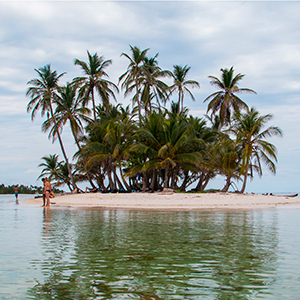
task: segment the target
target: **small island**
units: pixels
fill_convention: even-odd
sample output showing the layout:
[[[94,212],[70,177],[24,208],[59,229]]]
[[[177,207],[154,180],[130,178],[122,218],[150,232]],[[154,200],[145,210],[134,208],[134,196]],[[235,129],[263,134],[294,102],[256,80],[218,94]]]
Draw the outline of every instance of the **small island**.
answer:
[[[212,75],[208,76],[210,82],[217,90],[200,101],[207,104],[207,110],[204,117],[189,115],[189,109],[183,105],[187,96],[196,102],[192,88],[200,88],[200,82],[189,78],[190,66],[173,65],[173,70],[162,69],[158,63],[158,53],[149,57],[149,48],[143,50],[135,46],[130,46],[130,53],[122,53],[121,57],[128,61],[128,67],[120,76],[117,84],[108,80],[109,76],[106,70],[113,62],[96,53],[93,55],[87,50],[88,61],[75,59],[74,63],[83,74],[64,85],[58,85],[65,73],[60,74],[49,65],[36,69],[37,77],[27,82],[29,86],[26,94],[30,99],[27,108],[33,121],[38,111],[47,118],[42,124],[42,132],[49,132],[49,138],[59,142],[64,160],[60,161],[58,153],[42,157],[43,162],[38,166],[43,168],[39,177],[47,176],[54,187],[66,185],[71,192],[99,191],[156,192],[169,188],[183,192],[192,190],[196,192],[205,191],[214,178],[221,176],[224,180],[223,186],[215,188],[223,192],[233,191],[241,193],[245,193],[247,182],[256,174],[261,177],[264,169],[276,174],[277,150],[276,146],[268,141],[270,137],[283,135],[279,127],[267,124],[273,119],[271,114],[261,115],[256,108],[249,106],[238,96],[243,93],[256,94],[253,89],[238,87],[245,74],[235,73],[234,67],[221,69],[220,78]],[[65,124],[69,124],[70,132],[78,149],[70,161],[63,142]],[[125,97],[130,95],[132,104],[125,107],[120,103],[114,105],[110,103],[122,89]],[[80,189],[81,185],[87,186],[85,190]]]
[[[68,194],[57,196],[51,200],[51,207],[59,206],[61,207],[100,208],[118,209],[159,210],[192,210],[215,209],[260,209],[281,207],[290,206],[300,206],[300,198],[295,197],[268,195],[229,193],[173,193],[169,192],[149,193],[125,193],[114,194],[104,193]],[[42,205],[42,199],[27,199],[21,202],[33,205]]]

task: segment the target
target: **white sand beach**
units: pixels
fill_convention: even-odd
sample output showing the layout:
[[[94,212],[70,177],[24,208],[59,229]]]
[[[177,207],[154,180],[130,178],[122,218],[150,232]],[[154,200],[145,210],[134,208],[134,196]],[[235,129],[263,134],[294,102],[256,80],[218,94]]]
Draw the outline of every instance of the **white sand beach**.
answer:
[[[300,198],[294,197],[268,195],[248,194],[226,193],[140,193],[118,194],[86,193],[82,194],[69,194],[57,196],[51,200],[51,207],[57,206],[78,207],[92,207],[105,208],[140,209],[163,210],[188,210],[211,209],[253,209],[272,208],[295,205],[300,207]],[[33,199],[22,200],[22,203],[34,205],[42,205],[42,198]]]

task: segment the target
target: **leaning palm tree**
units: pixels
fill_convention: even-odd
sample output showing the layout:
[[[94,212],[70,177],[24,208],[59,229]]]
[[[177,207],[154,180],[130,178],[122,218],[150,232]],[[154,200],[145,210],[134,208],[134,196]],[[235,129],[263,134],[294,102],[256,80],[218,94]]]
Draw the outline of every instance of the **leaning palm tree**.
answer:
[[[174,81],[173,85],[170,88],[171,94],[175,92],[178,92],[178,115],[182,110],[183,112],[183,104],[184,94],[187,93],[190,95],[191,99],[195,101],[195,99],[192,93],[189,88],[191,87],[192,88],[196,87],[200,88],[200,84],[197,81],[193,80],[186,80],[187,75],[189,71],[191,68],[186,65],[183,67],[178,65],[174,65],[173,67],[174,69],[172,74]]]
[[[234,77],[234,70],[232,66],[230,69],[221,69],[222,75],[221,80],[214,76],[207,76],[211,79],[210,84],[220,89],[220,90],[208,96],[203,102],[210,100],[208,105],[207,112],[212,111],[211,115],[214,116],[219,110],[219,117],[220,121],[219,130],[220,130],[222,126],[230,123],[231,111],[232,110],[235,112],[240,112],[241,109],[248,109],[247,104],[240,99],[236,94],[241,92],[256,93],[254,90],[246,88],[239,88],[238,85],[239,81],[246,75],[239,73]]]
[[[240,148],[241,154],[241,160],[242,160],[240,172],[244,178],[242,187],[240,191],[242,193],[245,191],[246,183],[248,176],[253,176],[253,171],[256,171],[262,177],[262,170],[261,161],[265,164],[268,170],[275,174],[276,170],[275,162],[277,162],[277,150],[275,146],[265,140],[265,139],[274,135],[282,135],[280,128],[272,126],[265,129],[266,123],[271,120],[273,116],[270,114],[260,116],[258,111],[253,108],[249,112],[242,114],[235,113],[234,117],[234,123],[231,129],[231,131],[235,134],[236,138],[237,147]]]
[[[71,83],[67,83],[66,86],[58,87],[57,91],[58,91],[54,98],[54,102],[56,105],[56,109],[53,118],[50,118],[43,123],[42,128],[43,131],[47,131],[51,128],[50,132],[50,136],[53,136],[54,138],[61,132],[68,121],[76,144],[79,150],[82,150],[79,142],[79,138],[83,133],[84,123],[82,122],[90,123],[91,119],[87,116],[91,113],[89,108],[82,107],[82,98],[79,97],[77,93],[77,86]]]
[[[58,86],[58,80],[66,73],[62,73],[58,75],[56,71],[52,71],[50,64],[38,69],[34,69],[38,74],[38,78],[30,80],[27,84],[32,86],[27,90],[26,95],[32,99],[27,106],[27,112],[32,112],[31,119],[33,120],[37,112],[40,108],[43,117],[46,112],[49,120],[50,116],[53,120],[53,122],[56,122],[54,116],[53,100],[57,92]],[[57,132],[57,137],[65,160],[69,170],[71,174],[70,166],[66,152],[59,132]],[[75,190],[76,185],[73,179],[71,178],[72,185]]]
[[[129,64],[125,73],[122,74],[119,78],[119,82],[122,82],[121,87],[125,90],[124,95],[126,96],[131,93],[136,92],[132,99],[133,103],[137,102],[139,114],[139,121],[141,121],[141,114],[142,116],[141,107],[141,102],[140,95],[141,83],[146,70],[144,67],[145,58],[149,48],[145,49],[141,51],[137,46],[133,47],[130,45],[131,52],[131,56],[125,53],[122,53],[121,56],[125,56],[129,61]]]
[[[96,111],[95,94],[95,90],[97,91],[102,101],[102,104],[106,106],[109,104],[110,97],[116,99],[114,91],[118,92],[118,87],[112,82],[105,78],[110,78],[109,77],[105,70],[108,66],[112,64],[112,60],[104,60],[103,56],[99,57],[96,52],[93,56],[87,50],[88,58],[88,63],[75,58],[75,65],[78,65],[82,68],[83,72],[86,76],[82,77],[78,77],[73,80],[77,82],[82,86],[80,92],[85,98],[84,104],[87,104],[91,97],[94,116],[94,120],[96,123]]]

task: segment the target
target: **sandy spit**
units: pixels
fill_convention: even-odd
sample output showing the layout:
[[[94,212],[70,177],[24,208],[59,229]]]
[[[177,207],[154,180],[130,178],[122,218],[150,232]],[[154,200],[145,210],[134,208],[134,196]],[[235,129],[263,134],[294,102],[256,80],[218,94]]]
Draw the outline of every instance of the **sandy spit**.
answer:
[[[74,207],[86,207],[111,208],[116,209],[120,208],[125,209],[139,209],[162,210],[189,210],[212,209],[254,209],[273,208],[287,206],[300,206],[300,198],[296,198],[281,196],[249,194],[223,193],[199,193],[195,194],[179,193],[140,193],[118,194],[87,193],[83,194],[69,194],[57,196],[51,200],[51,207],[57,206]],[[42,198],[34,199],[22,199],[22,203],[42,206]]]

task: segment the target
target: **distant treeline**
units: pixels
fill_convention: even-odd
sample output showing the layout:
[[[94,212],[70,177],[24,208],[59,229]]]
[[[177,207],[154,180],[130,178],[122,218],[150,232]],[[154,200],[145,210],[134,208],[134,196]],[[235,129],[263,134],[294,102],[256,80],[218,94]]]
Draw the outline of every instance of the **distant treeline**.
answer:
[[[38,186],[29,185],[31,186],[18,185],[18,192],[21,194],[42,194],[43,188],[44,187]],[[14,188],[17,186],[15,185],[10,185],[6,186],[3,184],[1,184],[0,187],[0,194],[14,194]],[[61,193],[64,191],[55,188],[53,189],[54,193]]]

